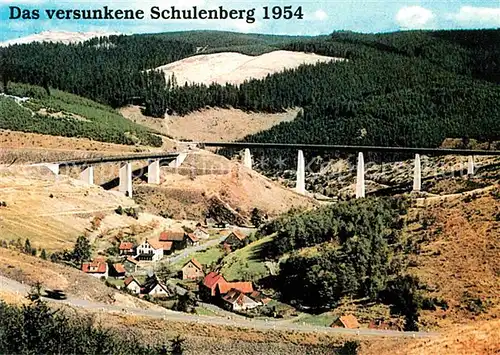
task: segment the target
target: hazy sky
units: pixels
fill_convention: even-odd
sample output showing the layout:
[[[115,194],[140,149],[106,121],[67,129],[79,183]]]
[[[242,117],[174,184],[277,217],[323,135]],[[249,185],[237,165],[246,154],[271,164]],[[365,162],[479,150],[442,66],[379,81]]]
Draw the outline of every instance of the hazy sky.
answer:
[[[137,33],[200,29],[214,29],[247,32],[308,35],[327,34],[335,30],[350,30],[362,32],[384,32],[402,29],[495,28],[500,28],[500,0],[416,0],[412,1],[396,0],[316,0],[271,0],[266,2],[259,0],[246,1],[212,0],[123,0],[116,1],[92,0],[56,1],[52,0],[0,0],[0,41],[20,37],[47,30],[84,31],[105,31],[127,33]],[[151,6],[158,6],[163,9],[168,9],[172,6],[188,9],[195,5],[207,10],[223,6],[227,9],[256,9],[256,22],[251,24],[243,20],[149,20]],[[113,9],[144,9],[146,19],[137,21],[113,20],[104,21],[48,20],[44,13],[45,9],[92,9],[101,8],[106,5]],[[285,6],[290,4],[294,10],[299,6],[303,7],[304,19],[280,20],[263,20],[263,6]],[[39,20],[9,20],[10,6],[17,6],[23,9],[40,9],[41,15]]]

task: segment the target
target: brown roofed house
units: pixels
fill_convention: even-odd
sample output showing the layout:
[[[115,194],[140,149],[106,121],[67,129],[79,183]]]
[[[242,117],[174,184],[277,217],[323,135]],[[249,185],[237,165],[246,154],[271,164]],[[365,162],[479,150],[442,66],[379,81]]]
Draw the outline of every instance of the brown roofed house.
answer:
[[[224,302],[224,306],[230,310],[234,311],[250,309],[260,306],[262,303],[254,300],[246,295],[242,292],[234,289],[231,289],[227,294],[222,297]]]
[[[199,245],[199,238],[193,233],[190,233],[186,234],[186,242],[187,246],[194,246]]]
[[[110,269],[110,276],[111,276],[122,279],[123,278],[124,278],[126,274],[126,270],[123,264],[119,263],[114,263],[116,264],[112,264],[112,266]]]
[[[189,279],[193,280],[194,279],[202,278],[204,276],[203,267],[197,260],[193,258],[193,259],[190,260],[183,266],[182,271],[182,275],[183,280]]]
[[[141,286],[139,282],[132,276],[131,276],[124,280],[124,288],[136,294],[139,294],[141,290]]]
[[[208,239],[210,236],[209,232],[204,228],[200,226],[196,228],[193,233],[198,239]]]
[[[247,237],[246,235],[237,230],[233,230],[224,240],[222,243],[225,247],[229,247],[231,250],[235,250],[240,248],[244,246],[244,242]]]
[[[349,329],[356,329],[360,328],[360,325],[357,319],[352,315],[350,314],[339,317],[335,322],[331,323],[331,327],[339,327]]]
[[[160,233],[159,241],[164,242],[171,242],[172,244],[172,250],[177,250],[184,249],[187,245],[187,238],[188,240],[187,234],[183,231],[164,231]]]

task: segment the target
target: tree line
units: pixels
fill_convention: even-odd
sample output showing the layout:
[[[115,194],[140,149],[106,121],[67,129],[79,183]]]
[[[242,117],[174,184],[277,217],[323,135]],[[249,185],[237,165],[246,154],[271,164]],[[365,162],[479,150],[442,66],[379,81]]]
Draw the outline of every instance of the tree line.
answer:
[[[183,340],[178,338],[160,345],[146,345],[136,336],[127,335],[126,337],[119,333],[96,324],[93,318],[89,316],[77,315],[69,316],[62,311],[53,310],[43,301],[39,299],[20,307],[0,301],[0,353],[25,355],[40,354],[80,354],[153,355],[182,354],[183,350],[182,344]]]
[[[403,315],[406,321],[405,330],[416,330],[420,308],[433,307],[439,301],[426,299],[421,292],[422,286],[416,278],[405,274],[404,253],[407,244],[401,234],[409,202],[403,198],[371,198],[344,202],[310,211],[289,213],[262,226],[259,232],[262,236],[274,234],[272,241],[266,244],[260,252],[263,258],[280,260],[280,270],[275,282],[282,299],[298,307],[304,307],[319,312],[336,307],[342,298],[349,297],[390,304],[394,313]]]

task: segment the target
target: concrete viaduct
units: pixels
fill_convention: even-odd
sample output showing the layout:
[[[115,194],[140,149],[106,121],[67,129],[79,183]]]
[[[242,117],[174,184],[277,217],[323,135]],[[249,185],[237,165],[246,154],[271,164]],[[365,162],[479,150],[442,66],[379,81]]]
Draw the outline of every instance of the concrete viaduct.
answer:
[[[252,158],[250,149],[279,149],[288,150],[292,149],[298,151],[297,166],[296,192],[305,194],[305,169],[304,150],[358,153],[356,185],[356,198],[365,198],[365,172],[364,153],[370,152],[389,153],[399,153],[414,154],[413,191],[421,191],[422,181],[420,155],[429,155],[436,156],[451,155],[468,156],[467,172],[469,176],[474,174],[474,156],[500,156],[500,151],[484,150],[449,149],[427,148],[391,147],[367,146],[328,145],[318,145],[298,144],[227,142],[190,142],[191,145],[195,145],[201,148],[208,147],[228,148],[244,150],[243,165],[252,170]],[[132,198],[132,161],[148,160],[147,172],[149,184],[160,184],[160,162],[169,162],[171,167],[179,167],[187,156],[187,152],[173,152],[171,153],[115,156],[48,163],[33,164],[33,166],[46,166],[58,176],[61,167],[79,166],[83,168],[79,178],[89,184],[93,184],[94,166],[98,164],[113,163],[120,163],[119,182],[119,191]]]

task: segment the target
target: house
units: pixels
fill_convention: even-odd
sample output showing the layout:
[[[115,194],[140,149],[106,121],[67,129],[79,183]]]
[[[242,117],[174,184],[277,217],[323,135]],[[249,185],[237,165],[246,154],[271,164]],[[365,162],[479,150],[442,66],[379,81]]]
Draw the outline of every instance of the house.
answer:
[[[199,241],[198,237],[195,236],[194,233],[190,233],[186,234],[186,245],[189,246],[195,246],[199,245]]]
[[[170,242],[172,243],[172,247],[173,251],[183,249],[187,246],[187,234],[183,231],[165,231],[160,234],[159,242]]]
[[[232,311],[238,311],[250,309],[255,308],[263,304],[254,300],[240,291],[232,289],[227,293],[222,298],[224,302],[223,305],[228,309]]]
[[[156,262],[162,259],[164,254],[163,249],[163,244],[157,241],[145,239],[145,241],[140,244],[137,248],[136,260],[145,261],[149,261]]]
[[[356,329],[360,328],[360,324],[354,316],[350,314],[339,317],[335,322],[331,323],[331,327],[339,327],[349,329]]]
[[[141,290],[141,286],[139,282],[132,276],[131,276],[124,280],[124,288],[132,292],[132,293],[139,294]]]
[[[219,282],[216,287],[216,294],[222,295],[226,294],[232,290],[235,290],[245,294],[250,294],[254,292],[253,286],[251,282],[243,282],[239,281],[241,282]]]
[[[124,268],[123,264],[119,263],[114,263],[116,264],[112,264],[109,274],[114,277],[121,279],[125,278],[126,273],[126,269]]]
[[[159,241],[163,249],[163,256],[172,254],[173,250],[173,243],[171,242],[167,242]]]
[[[216,292],[218,284],[221,283],[227,283],[223,276],[215,272],[210,272],[209,274],[205,276],[200,287],[200,296],[204,299],[209,299],[216,296]]]
[[[131,257],[132,256],[127,256],[122,262],[123,265],[125,269],[128,274],[134,273],[137,271],[138,265],[138,261]]]
[[[198,239],[207,239],[211,236],[210,235],[207,230],[200,226],[196,228],[193,233]]]
[[[119,246],[119,254],[122,255],[135,255],[135,251],[134,244],[131,242],[121,242]]]
[[[232,250],[238,249],[244,246],[244,242],[247,237],[246,235],[236,230],[234,230],[226,237],[222,243],[224,247],[228,247]]]
[[[103,259],[105,258],[95,258],[94,261],[90,262],[86,262],[82,263],[82,271],[90,275],[98,278],[103,277],[107,278],[108,276],[108,267],[107,262]]]
[[[183,280],[190,279],[194,279],[203,278],[204,274],[202,265],[195,259],[194,258],[190,260],[182,267],[182,278]]]
[[[167,288],[165,285],[160,282],[156,276],[157,275],[153,275],[153,276],[148,277],[143,286],[141,289],[141,294],[145,295],[149,295],[153,297],[169,297],[173,295]]]

